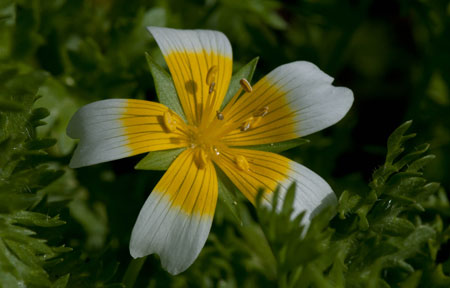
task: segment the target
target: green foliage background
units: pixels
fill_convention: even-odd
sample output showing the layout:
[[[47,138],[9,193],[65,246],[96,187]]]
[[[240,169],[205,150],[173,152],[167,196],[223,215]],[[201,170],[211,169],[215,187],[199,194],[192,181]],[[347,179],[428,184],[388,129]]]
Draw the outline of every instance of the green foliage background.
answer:
[[[124,287],[285,287],[450,287],[450,208],[448,203],[450,150],[450,3],[442,0],[297,0],[283,1],[261,0],[126,1],[90,0],[0,0],[0,287]],[[289,221],[290,201],[285,202],[281,213],[250,205],[240,196],[232,213],[220,201],[208,242],[194,265],[183,274],[173,277],[163,270],[156,255],[141,261],[131,261],[128,246],[131,230],[140,208],[163,172],[133,169],[142,156],[74,170],[67,168],[75,143],[65,135],[65,127],[72,114],[83,105],[100,99],[129,98],[156,100],[155,86],[146,61],[145,51],[160,65],[165,66],[161,54],[144,27],[148,25],[221,30],[228,36],[233,47],[235,71],[256,57],[260,57],[253,82],[279,65],[296,60],[310,60],[336,79],[334,84],[351,88],[355,95],[355,103],[348,115],[337,125],[309,137],[310,142],[284,152],[289,157],[309,167],[327,180],[340,198],[337,212],[329,210],[317,217],[306,234],[298,224],[299,219]]]

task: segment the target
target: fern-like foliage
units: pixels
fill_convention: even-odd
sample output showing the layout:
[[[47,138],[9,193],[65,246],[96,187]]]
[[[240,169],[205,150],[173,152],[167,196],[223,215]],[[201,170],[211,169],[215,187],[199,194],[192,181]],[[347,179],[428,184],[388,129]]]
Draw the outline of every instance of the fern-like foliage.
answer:
[[[448,239],[448,228],[444,231],[443,223],[439,215],[433,212],[434,209],[449,209],[448,201],[439,184],[427,181],[423,176],[422,169],[435,156],[427,154],[429,145],[425,144],[406,149],[405,142],[415,136],[414,134],[404,135],[412,121],[408,121],[395,130],[388,140],[386,162],[374,171],[369,192],[353,191],[344,191],[340,197],[337,216],[329,222],[331,208],[314,219],[304,238],[301,237],[304,227],[297,225],[301,220],[302,214],[290,222],[294,189],[290,189],[281,212],[277,213],[275,208],[268,209],[263,206],[258,207],[258,219],[276,261],[276,278],[279,287],[449,287],[450,278],[442,273],[442,265],[436,262],[436,254],[442,243]]]
[[[255,219],[246,207],[240,207],[244,224],[235,226],[237,230],[228,229],[225,234],[210,235],[210,244],[185,279],[187,284],[194,285],[193,279],[203,279],[199,286],[208,287],[215,281],[225,287],[420,287],[450,287],[450,278],[444,272],[449,263],[450,259],[437,259],[438,252],[449,239],[448,219],[442,219],[450,207],[445,193],[439,184],[427,181],[421,169],[435,157],[427,153],[428,145],[411,146],[409,141],[415,134],[404,135],[412,122],[406,122],[393,132],[388,141],[386,161],[375,171],[366,191],[345,191],[340,195],[338,207],[331,207],[315,217],[308,228],[301,225],[302,213],[293,220],[291,216],[295,189],[290,187],[281,210],[275,202],[272,208],[257,204]],[[202,262],[210,263],[206,267]]]
[[[63,246],[57,247],[50,245],[45,239],[41,239],[36,231],[53,228],[65,224],[57,215],[51,216],[37,212],[43,196],[40,190],[62,175],[61,171],[52,169],[48,166],[44,149],[51,147],[56,142],[52,139],[39,139],[36,135],[35,128],[46,123],[41,120],[48,116],[49,112],[44,108],[32,109],[38,89],[46,77],[46,73],[35,71],[29,72],[28,68],[1,62],[0,67],[0,89],[1,93],[0,104],[0,280],[0,287],[65,287],[69,278],[68,274],[61,277],[53,277],[48,274],[51,267],[59,262],[58,257],[61,253],[71,250]]]

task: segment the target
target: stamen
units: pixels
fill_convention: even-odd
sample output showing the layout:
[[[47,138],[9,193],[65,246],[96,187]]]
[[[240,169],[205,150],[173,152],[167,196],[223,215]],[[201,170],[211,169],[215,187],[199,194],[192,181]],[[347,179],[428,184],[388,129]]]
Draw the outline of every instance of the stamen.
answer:
[[[248,93],[251,93],[252,91],[252,87],[250,83],[249,83],[247,79],[243,78],[240,80],[240,84],[243,89]]]
[[[240,125],[240,130],[244,132],[248,130],[251,126],[254,120],[254,119],[255,118],[251,117],[249,118],[243,122],[241,126]]]
[[[249,169],[249,164],[247,160],[244,156],[240,155],[238,155],[235,157],[235,161],[238,168],[242,171],[248,171]]]
[[[207,85],[211,85],[213,82],[217,73],[217,66],[212,66],[208,71],[206,79],[206,83]]]
[[[254,128],[261,122],[262,118],[268,114],[269,108],[268,106],[264,106],[258,110],[253,114],[254,118],[254,120],[251,124],[251,127],[249,128]]]
[[[265,106],[261,108],[254,113],[254,116],[257,117],[262,117],[266,116],[269,110],[269,107],[267,106]]]
[[[176,121],[172,118],[171,111],[165,111],[163,115],[163,120],[164,126],[169,132],[173,132],[176,130],[177,124],[176,126]]]
[[[215,86],[215,82],[212,82],[210,85],[209,90],[209,94],[212,94],[214,91]]]
[[[218,120],[224,120],[224,116],[222,112],[218,111],[216,111],[216,116]]]
[[[219,156],[220,154],[220,152],[217,147],[213,146],[213,150],[215,154],[215,155]]]
[[[206,153],[203,148],[202,150],[201,148],[199,149],[197,149],[194,159],[196,163],[198,168],[200,169],[204,169],[206,165],[207,161],[207,157]]]

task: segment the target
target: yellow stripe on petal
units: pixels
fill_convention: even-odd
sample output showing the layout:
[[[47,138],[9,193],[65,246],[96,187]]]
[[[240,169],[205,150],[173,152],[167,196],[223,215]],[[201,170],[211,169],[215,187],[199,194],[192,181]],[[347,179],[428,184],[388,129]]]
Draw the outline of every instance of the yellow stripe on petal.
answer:
[[[276,167],[270,168],[256,158],[251,153],[254,151],[243,149],[224,149],[219,157],[215,157],[214,160],[220,168],[243,194],[254,204],[257,193],[261,188],[265,191],[267,200],[271,192],[275,190],[278,184],[286,180],[289,170],[289,166],[286,167],[277,163]],[[269,153],[277,157],[282,157],[275,154]]]
[[[178,148],[187,146],[186,126],[180,117],[161,104],[142,100],[113,99],[95,102],[82,107],[72,118],[67,129],[67,133],[70,137],[81,139],[70,164],[71,167],[80,167],[122,158],[146,152]],[[164,123],[164,113],[170,113],[176,129],[169,130]]]
[[[209,160],[201,170],[194,162],[195,150],[189,149],[181,153],[175,160],[151,193],[140,212],[132,233],[130,244],[130,252],[133,257],[141,257],[154,253],[160,254],[162,265],[172,274],[177,274],[183,271],[192,264],[200,252],[208,236],[212,221],[217,200],[218,187],[216,174],[212,163]]]
[[[353,101],[353,95],[350,89],[330,85],[333,79],[323,72],[313,64],[308,62],[295,62],[278,67],[262,79],[253,87],[252,92],[245,94],[232,105],[225,108],[223,112],[225,119],[235,126],[245,125],[246,129],[235,129],[223,138],[224,142],[231,146],[241,146],[265,144],[285,141],[304,136],[325,128],[339,121],[349,110]]]
[[[207,161],[200,169],[195,160],[196,154],[196,150],[192,149],[188,149],[181,154],[172,165],[155,188],[158,191],[163,191],[172,207],[179,209],[189,215],[197,214],[203,216],[213,216],[215,209],[215,201],[210,200],[217,198],[217,179],[214,166],[211,161]]]
[[[227,91],[232,71],[232,56],[231,47],[228,40],[225,35],[220,32],[205,30],[179,30],[166,28],[152,27],[147,28],[154,37],[162,51],[170,71],[181,103],[189,123],[197,125],[210,121],[215,115],[216,110],[218,110]]]
[[[273,192],[279,184],[280,189],[279,198],[283,200],[286,192],[292,183],[296,182],[296,196],[294,202],[294,216],[298,215],[301,211],[306,211],[305,224],[313,216],[326,206],[336,204],[336,197],[331,188],[321,177],[305,167],[280,155],[268,152],[254,150],[240,149],[228,149],[222,152],[221,156],[213,159],[222,171],[226,174],[238,189],[253,203],[259,190],[262,189],[265,191],[264,196],[265,203],[269,204],[272,199]],[[245,157],[247,170],[240,169],[241,163]]]

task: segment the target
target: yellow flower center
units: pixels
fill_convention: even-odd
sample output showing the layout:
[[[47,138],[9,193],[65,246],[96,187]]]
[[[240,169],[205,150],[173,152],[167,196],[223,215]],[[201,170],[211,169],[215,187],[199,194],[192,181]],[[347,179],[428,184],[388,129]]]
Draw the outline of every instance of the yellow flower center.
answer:
[[[216,99],[216,86],[217,66],[212,66],[208,71],[206,78],[206,84],[209,85],[208,93],[209,95],[206,107],[201,116],[198,123],[189,125],[187,130],[189,147],[187,149],[195,149],[194,154],[195,162],[200,169],[203,169],[208,161],[214,160],[215,157],[221,157],[221,151],[227,150],[227,145],[221,139],[232,131],[238,130],[243,133],[258,126],[264,116],[268,114],[269,110],[268,106],[261,107],[243,121],[234,119],[227,118],[227,114],[240,96],[244,93],[252,93],[253,89],[249,82],[245,79],[240,80],[241,87],[231,100],[223,111],[213,111]],[[166,112],[163,117],[163,124],[167,132],[172,132],[176,130],[177,124],[172,116],[171,112]],[[233,160],[239,170],[244,171],[249,170],[249,164],[244,156],[240,155],[235,155]]]

